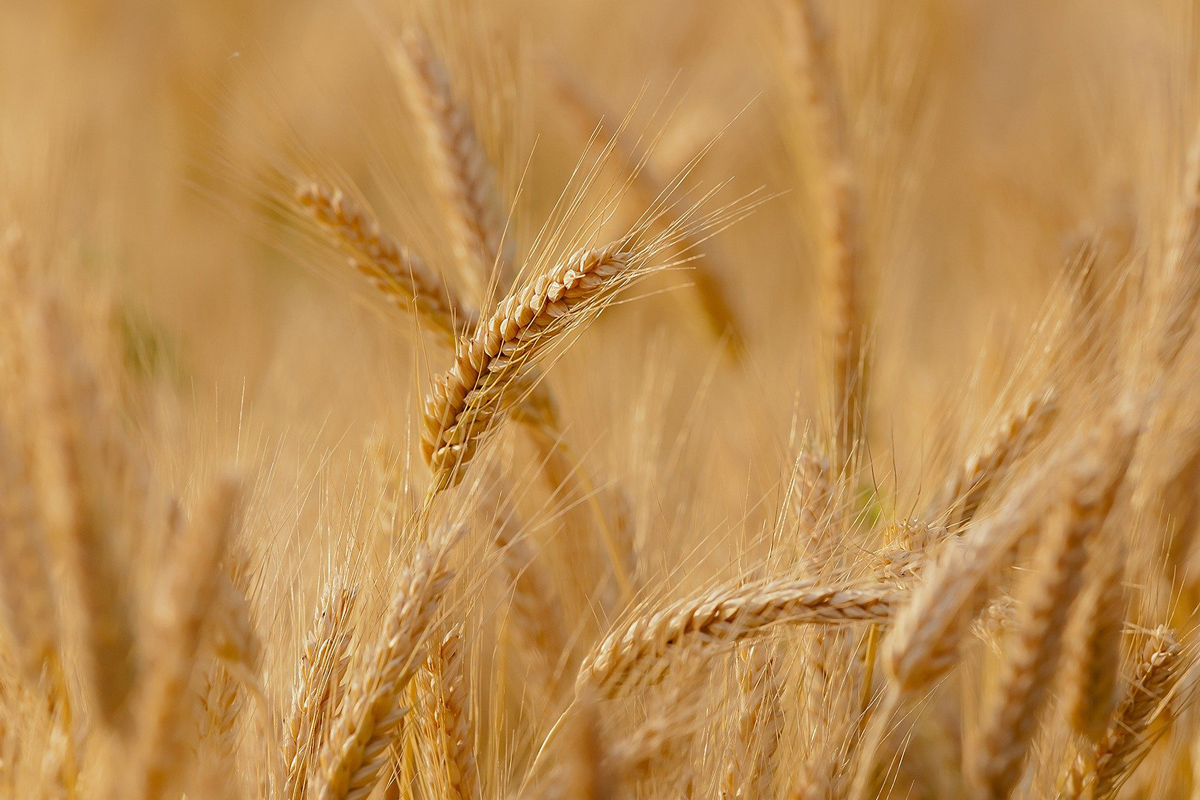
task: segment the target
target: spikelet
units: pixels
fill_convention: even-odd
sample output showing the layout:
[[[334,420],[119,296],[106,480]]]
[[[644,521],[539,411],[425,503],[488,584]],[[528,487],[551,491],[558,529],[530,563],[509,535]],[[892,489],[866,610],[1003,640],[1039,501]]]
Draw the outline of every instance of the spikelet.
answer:
[[[983,797],[1000,800],[1008,797],[1021,777],[1023,765],[1049,695],[1062,652],[1063,638],[1071,609],[1080,590],[1089,547],[1107,517],[1122,482],[1132,453],[1131,441],[1118,437],[1109,462],[1084,465],[1082,474],[1076,477],[1067,505],[1041,543],[1033,574],[1020,606],[1014,641],[1009,643],[1000,677],[986,707],[974,776]]]
[[[511,403],[511,394],[524,370],[551,341],[596,308],[638,272],[646,253],[627,239],[621,239],[604,247],[582,250],[505,299],[473,335],[459,341],[454,367],[436,379],[431,393],[426,399],[421,440],[422,454],[434,474],[434,492],[457,484],[487,433],[491,431]]]
[[[398,244],[383,231],[378,221],[339,189],[331,189],[315,181],[299,183],[295,192],[296,201],[333,239],[336,244],[350,256],[351,264],[385,297],[402,311],[412,314],[446,345],[452,346],[461,330],[469,323],[464,306],[416,254]]]
[[[350,658],[349,649],[351,638],[350,622],[357,596],[355,588],[345,586],[336,572],[326,583],[311,626],[305,638],[293,685],[291,706],[283,727],[282,738],[282,755],[285,768],[284,797],[288,800],[299,800],[303,798],[308,776],[315,765],[316,754],[329,719],[337,712],[341,687]]]
[[[184,534],[171,569],[158,610],[156,645],[138,710],[135,749],[129,791],[123,795],[134,800],[155,800],[172,796],[177,791],[185,763],[186,742],[182,734],[190,707],[187,688],[196,665],[205,624],[219,588],[220,562],[237,523],[239,501],[237,482],[223,478],[213,488]]]
[[[865,407],[866,352],[864,338],[864,315],[862,307],[863,253],[861,226],[861,201],[851,153],[851,144],[824,25],[812,0],[794,0],[791,29],[792,55],[804,86],[804,99],[814,132],[822,169],[821,178],[822,208],[826,215],[823,228],[821,273],[833,352],[832,386],[839,459],[844,461],[858,441]]]
[[[1087,797],[1091,800],[1104,800],[1115,795],[1122,784],[1137,767],[1148,750],[1152,724],[1158,719],[1163,702],[1182,675],[1183,651],[1172,631],[1160,626],[1149,634],[1135,664],[1127,687],[1104,737],[1087,757],[1081,754],[1073,764],[1059,797],[1068,800]]]
[[[498,270],[502,288],[507,286],[507,259],[502,251],[504,236],[504,216],[496,187],[493,169],[481,144],[469,111],[455,94],[448,73],[425,38],[413,29],[403,37],[396,51],[395,63],[414,115],[421,121],[425,134],[428,154],[443,194],[451,237],[461,276],[477,300],[483,301],[494,270]]]
[[[772,626],[786,624],[840,625],[861,622],[887,622],[898,605],[898,596],[889,590],[845,586],[823,587],[810,581],[766,580],[732,586],[725,586],[666,606],[655,612],[641,615],[611,633],[592,651],[582,664],[576,686],[589,685],[614,696],[624,686],[658,682],[669,666],[668,657],[676,650],[690,647],[727,648],[744,639],[761,635]]]
[[[405,709],[401,704],[402,697],[422,659],[429,629],[437,614],[441,599],[453,574],[443,563],[449,537],[435,536],[434,540],[422,543],[413,562],[399,577],[398,587],[372,654],[355,672],[339,713],[328,727],[320,758],[319,775],[313,775],[312,796],[317,800],[364,800],[385,775],[390,749],[397,745]]]

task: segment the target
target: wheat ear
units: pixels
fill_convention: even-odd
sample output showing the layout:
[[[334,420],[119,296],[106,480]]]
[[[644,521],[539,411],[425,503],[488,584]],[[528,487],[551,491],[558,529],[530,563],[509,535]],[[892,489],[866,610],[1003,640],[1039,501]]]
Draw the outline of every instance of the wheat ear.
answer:
[[[216,662],[206,671],[198,695],[201,713],[199,720],[199,739],[211,743],[220,767],[228,771],[224,779],[230,782],[236,781],[237,771],[237,724],[243,705],[243,699],[238,682],[225,665]]]
[[[400,705],[403,695],[422,659],[427,635],[453,574],[443,563],[449,539],[438,535],[421,545],[414,561],[402,574],[380,637],[367,661],[353,677],[340,712],[328,728],[321,754],[319,775],[311,793],[316,800],[364,800],[384,776],[390,750],[398,741],[405,709]]]
[[[812,123],[821,163],[822,207],[826,215],[823,226],[821,274],[833,351],[832,387],[834,395],[834,411],[838,426],[839,458],[845,459],[860,436],[861,420],[865,407],[866,357],[861,289],[864,271],[861,226],[861,201],[852,156],[848,130],[828,43],[828,34],[812,0],[794,0],[792,52],[805,89],[804,100]]]
[[[134,683],[134,637],[130,610],[110,538],[118,525],[119,498],[112,489],[119,488],[120,442],[107,439],[107,423],[97,407],[95,378],[70,338],[66,319],[56,303],[48,300],[36,312],[30,326],[30,378],[37,404],[38,437],[34,451],[42,514],[58,574],[64,578],[73,596],[84,645],[82,661],[84,684],[99,718],[111,725],[120,723],[120,713]]]
[[[628,735],[613,743],[609,751],[610,762],[616,775],[630,785],[654,776],[660,778],[664,776],[664,766],[686,762],[685,756],[699,729],[698,723],[702,705],[696,698],[703,696],[708,676],[708,660],[697,658],[681,667],[663,687],[660,695],[647,704],[649,710],[646,718]]]
[[[480,780],[474,752],[474,730],[461,649],[462,639],[462,627],[454,627],[446,635],[438,647],[431,648],[427,672],[430,697],[434,699],[434,730],[439,738],[447,777],[449,800],[477,800],[481,797]]]
[[[493,270],[498,269],[502,286],[507,284],[507,261],[502,250],[504,239],[504,219],[492,167],[483,148],[467,108],[454,93],[448,72],[422,34],[409,30],[397,48],[395,62],[412,110],[424,129],[428,153],[440,185],[448,212],[448,222],[456,256],[462,276],[478,301],[484,299]]]
[[[350,660],[351,620],[357,597],[357,590],[347,586],[336,574],[326,583],[311,626],[305,638],[293,685],[291,705],[283,727],[282,754],[285,768],[284,793],[285,800],[302,800],[309,775],[315,765],[315,757],[328,721],[338,710],[339,690]]]
[[[710,648],[729,647],[741,640],[763,634],[772,626],[784,624],[840,625],[861,622],[888,622],[899,599],[894,592],[877,588],[821,587],[810,581],[771,580],[724,587],[673,603],[658,611],[639,616],[607,636],[582,663],[576,686],[591,685],[614,696],[624,686],[658,682],[666,670],[671,652],[694,645]]]
[[[1152,724],[1161,716],[1163,703],[1182,675],[1183,650],[1171,630],[1160,626],[1149,635],[1135,665],[1126,690],[1102,740],[1096,743],[1090,757],[1078,756],[1069,772],[1064,787],[1058,796],[1062,800],[1075,800],[1086,797],[1090,800],[1105,800],[1115,795],[1123,782],[1140,763],[1148,751]]]
[[[1107,463],[1086,465],[1084,475],[1078,476],[1067,505],[1040,545],[1033,577],[1022,599],[1015,636],[1008,649],[997,684],[985,709],[979,754],[974,776],[983,797],[995,800],[1008,798],[1021,776],[1023,765],[1048,698],[1061,657],[1064,634],[1071,609],[1082,585],[1089,546],[1106,519],[1129,463],[1132,447],[1126,447]]]
[[[136,758],[131,792],[124,796],[138,800],[155,800],[171,796],[182,771],[186,744],[181,734],[189,710],[187,688],[196,664],[205,623],[218,591],[221,559],[237,523],[239,489],[236,481],[224,478],[215,485],[184,534],[170,573],[156,626],[159,630],[151,666],[140,703],[136,736]]]
[[[464,306],[445,283],[438,278],[415,253],[401,246],[384,231],[376,219],[339,189],[332,189],[313,180],[299,183],[295,192],[296,201],[350,258],[352,265],[395,306],[417,317],[444,343],[453,346],[462,326],[468,322],[464,317]]]
[[[1066,644],[1066,668],[1064,672],[1065,705],[1072,728],[1090,743],[1096,743],[1103,737],[1117,702],[1121,655],[1121,636],[1125,618],[1123,579],[1124,549],[1119,547],[1110,553],[1101,551],[1092,560],[1088,585],[1079,601],[1079,608]]]
[[[350,256],[352,264],[401,310],[415,315],[431,329],[443,343],[453,347],[464,327],[474,323],[462,304],[442,282],[428,270],[416,255],[398,245],[383,231],[376,220],[339,190],[326,188],[314,181],[299,185],[296,194],[297,201]],[[542,452],[548,480],[570,498],[587,498],[607,543],[612,537],[608,535],[609,523],[590,492],[581,485],[573,455],[563,441],[554,400],[534,369],[529,369],[512,393],[523,398],[513,409],[514,418],[524,425],[534,443]],[[618,577],[627,599],[632,595],[628,578],[619,570]],[[390,528],[395,520],[384,519],[385,527]]]
[[[1035,525],[1048,502],[1042,489],[1046,474],[1039,471],[1015,487],[997,511],[977,524],[962,538],[951,538],[940,552],[932,567],[922,572],[922,582],[912,593],[907,603],[897,613],[889,634],[882,645],[882,664],[894,692],[907,695],[920,691],[942,677],[956,664],[964,631],[982,611],[987,601],[989,580],[1000,561]]]
[[[562,737],[564,746],[558,765],[550,777],[546,793],[547,800],[612,800],[616,795],[618,777],[611,774],[608,767],[611,762],[601,733],[597,701],[586,691],[577,697],[563,719]]]
[[[502,301],[496,311],[469,336],[459,340],[454,366],[436,379],[425,404],[421,442],[422,453],[434,476],[433,493],[457,484],[484,439],[511,404],[511,391],[518,383],[523,371],[548,345],[589,312],[594,311],[638,272],[646,253],[626,237],[601,248],[584,249]]]
[[[29,489],[31,483],[27,465],[10,443],[4,428],[0,425],[0,573],[7,577],[0,583],[0,593],[10,645],[30,686],[36,685],[44,669],[57,659],[58,633],[50,577],[40,543],[41,536]]]
[[[781,725],[777,679],[769,643],[760,643],[750,648],[745,655],[739,674],[740,704],[735,726],[730,759],[725,771],[720,790],[722,800],[735,800],[770,797],[776,765],[776,754]]]
[[[1042,488],[1046,475],[1039,471],[1015,487],[996,513],[977,524],[963,538],[951,537],[939,548],[932,566],[921,571],[921,582],[898,611],[881,648],[881,661],[888,683],[887,693],[873,714],[859,751],[858,764],[850,795],[853,800],[862,800],[868,796],[878,754],[898,709],[909,699],[941,678],[956,665],[965,632],[987,605],[990,578],[1003,559],[1034,528],[1047,503]]]

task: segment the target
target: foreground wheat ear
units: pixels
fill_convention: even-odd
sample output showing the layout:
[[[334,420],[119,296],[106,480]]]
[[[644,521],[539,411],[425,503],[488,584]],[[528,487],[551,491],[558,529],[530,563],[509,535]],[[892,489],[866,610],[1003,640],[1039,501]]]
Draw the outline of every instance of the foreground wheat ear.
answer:
[[[458,344],[453,368],[437,377],[425,403],[420,451],[433,474],[433,492],[457,485],[484,440],[513,405],[525,371],[545,350],[600,311],[613,296],[643,272],[651,257],[650,247],[629,236],[599,248],[582,249],[500,302],[496,311]]]

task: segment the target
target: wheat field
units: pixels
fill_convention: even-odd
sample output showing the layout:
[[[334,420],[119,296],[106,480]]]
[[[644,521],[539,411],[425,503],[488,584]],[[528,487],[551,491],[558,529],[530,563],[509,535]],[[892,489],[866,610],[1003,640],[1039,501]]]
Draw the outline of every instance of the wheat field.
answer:
[[[75,800],[762,800],[1200,798],[1200,630],[1200,5],[1193,0],[656,0],[63,0],[4,0],[0,19],[0,797]]]

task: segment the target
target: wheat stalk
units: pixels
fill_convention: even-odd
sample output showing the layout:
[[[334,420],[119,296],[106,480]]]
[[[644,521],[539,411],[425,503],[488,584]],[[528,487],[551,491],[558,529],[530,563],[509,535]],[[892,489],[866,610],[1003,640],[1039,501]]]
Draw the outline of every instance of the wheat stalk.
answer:
[[[121,441],[107,437],[107,421],[97,406],[95,378],[70,336],[68,323],[57,302],[50,299],[37,308],[29,322],[30,380],[36,400],[37,437],[34,452],[42,515],[58,572],[75,600],[74,606],[83,643],[83,674],[92,705],[107,724],[117,725],[134,681],[134,633],[129,605],[119,573],[112,537],[120,524],[121,479],[125,476]]]
[[[1195,274],[1196,249],[1200,240],[1200,126],[1187,154],[1182,193],[1178,199],[1166,244],[1165,271],[1163,278],[1163,308],[1157,321],[1158,368],[1160,376],[1169,373],[1187,341],[1191,338],[1195,323],[1194,315],[1200,296],[1200,281]]]
[[[0,574],[6,577],[0,583],[0,599],[3,603],[5,624],[9,634],[9,641],[25,677],[32,685],[36,684],[43,669],[57,660],[58,633],[50,577],[40,543],[41,535],[30,495],[31,476],[15,448],[11,447],[6,431],[0,425]]]
[[[461,329],[471,321],[464,315],[465,307],[415,253],[399,245],[383,230],[376,219],[339,189],[332,189],[315,181],[306,181],[299,184],[295,192],[296,201],[332,238],[336,244],[350,256],[351,263],[366,279],[398,308],[415,316],[445,344],[452,346]]]

